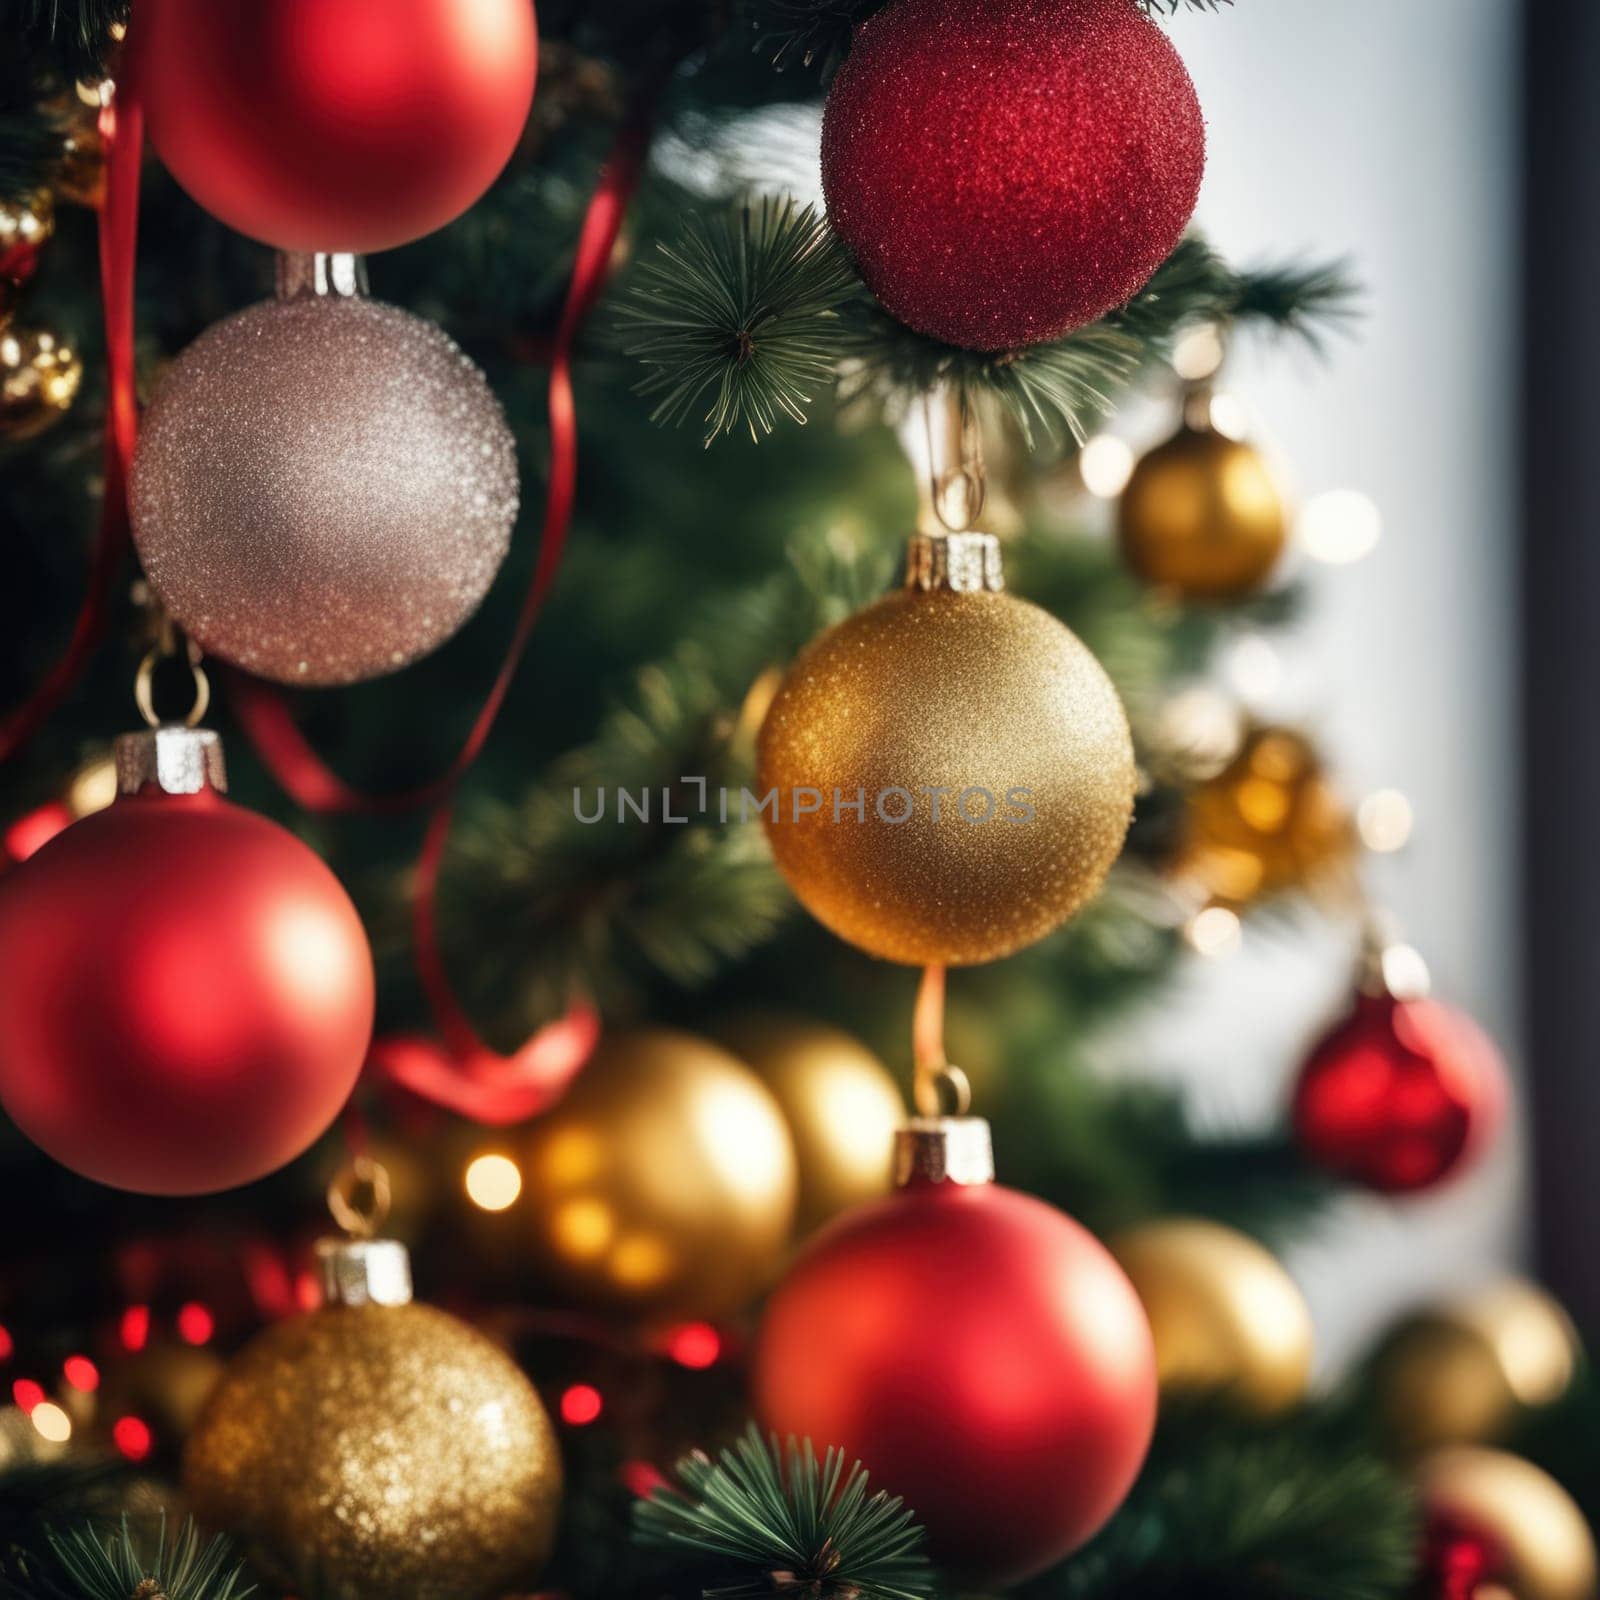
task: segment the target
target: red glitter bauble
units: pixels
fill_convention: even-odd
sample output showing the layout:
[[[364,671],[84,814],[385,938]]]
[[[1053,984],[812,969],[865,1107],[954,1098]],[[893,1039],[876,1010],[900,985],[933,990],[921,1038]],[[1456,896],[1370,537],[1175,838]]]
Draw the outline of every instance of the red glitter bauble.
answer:
[[[1295,1093],[1293,1117],[1298,1144],[1310,1160],[1332,1173],[1388,1194],[1426,1189],[1461,1171],[1491,1140],[1503,1121],[1508,1094],[1505,1069],[1493,1044],[1468,1016],[1434,1001],[1359,993],[1352,1011],[1317,1043],[1303,1068]]]
[[[862,26],[826,98],[821,167],[829,217],[854,254],[866,283],[892,315],[925,334],[975,349],[1002,349],[1055,339],[1129,300],[1177,244],[1194,210],[1204,166],[1204,122],[1188,72],[1165,34],[1130,0],[897,0]]]
[[[819,1452],[831,1445],[865,1464],[875,1486],[903,1498],[927,1532],[931,1550],[945,1568],[972,1580],[1000,1584],[1017,1581],[1059,1560],[1090,1537],[1120,1505],[1137,1475],[1151,1437],[1158,1391],[1149,1325],[1131,1284],[1107,1251],[1082,1227],[1039,1200],[1002,1187],[918,1184],[841,1216],[814,1238],[768,1303],[754,1365],[754,1401],[762,1423],[781,1436],[808,1437]]]
[[[139,0],[130,32],[152,143],[171,173],[192,197],[230,227],[282,250],[367,252],[404,244],[450,222],[481,196],[506,164],[521,135],[534,94],[538,34],[532,0]]]
[[[0,880],[0,1104],[27,1136],[58,1161],[87,1178],[137,1192],[171,1195],[208,1193],[261,1178],[300,1154],[327,1129],[349,1095],[362,1066],[373,1018],[374,982],[369,946],[357,914],[335,877],[314,853],[284,829],[210,791],[178,795],[148,788],[76,823]]]

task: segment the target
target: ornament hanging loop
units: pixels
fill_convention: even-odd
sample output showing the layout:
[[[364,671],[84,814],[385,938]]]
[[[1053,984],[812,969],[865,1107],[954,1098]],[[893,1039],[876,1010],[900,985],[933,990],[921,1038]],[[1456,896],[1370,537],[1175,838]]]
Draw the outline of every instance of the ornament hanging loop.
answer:
[[[375,1238],[389,1215],[392,1197],[389,1175],[383,1165],[370,1157],[359,1155],[354,1157],[335,1174],[326,1191],[327,1205],[335,1223],[351,1240],[370,1240]]]
[[[923,412],[929,475],[928,486],[932,516],[944,530],[953,534],[972,530],[986,501],[987,483],[979,421],[973,397],[965,384],[960,383],[937,394],[930,392],[923,397]]]
[[[185,641],[184,652],[192,679],[193,697],[187,713],[180,719],[163,718],[157,711],[154,701],[154,679],[159,663],[177,654],[176,636],[168,621],[163,627],[163,638],[144,654],[136,671],[134,690],[135,702],[143,720],[151,728],[170,726],[175,719],[191,729],[200,725],[209,707],[211,691],[209,679],[201,664],[201,651],[192,641]]]

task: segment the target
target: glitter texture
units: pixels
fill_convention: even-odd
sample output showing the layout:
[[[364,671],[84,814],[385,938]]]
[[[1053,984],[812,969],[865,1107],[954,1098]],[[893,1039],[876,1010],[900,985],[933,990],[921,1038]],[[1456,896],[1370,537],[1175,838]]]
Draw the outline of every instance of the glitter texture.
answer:
[[[1002,349],[1055,339],[1121,305],[1140,289],[1178,241],[1195,207],[1204,165],[1204,120],[1186,68],[1163,32],[1129,0],[899,0],[864,24],[827,97],[821,161],[829,216],[873,291],[894,316],[926,334],[975,349]]]
[[[197,1516],[240,1536],[272,1577],[329,1600],[485,1600],[529,1584],[548,1553],[559,1511],[562,1477],[557,1441],[536,1392],[508,1356],[482,1335],[436,1308],[412,1305],[330,1307],[271,1326],[231,1362],[186,1447],[185,1484]]]
[[[807,909],[840,936],[878,956],[910,964],[970,964],[998,959],[1040,939],[1094,894],[1121,849],[1132,810],[1134,763],[1127,720],[1114,689],[1094,657],[1069,630],[1040,608],[1001,593],[902,590],[890,594],[820,637],[798,658],[773,702],[759,739],[758,792],[779,789],[779,820],[763,817],[778,865]],[[915,805],[903,822],[883,821],[874,797],[894,787],[910,791]],[[996,809],[988,821],[965,820],[960,794],[971,786],[990,791]],[[792,796],[806,786],[821,791],[821,807],[794,820]],[[1026,789],[1036,817],[1030,822],[1005,820],[1021,812],[1005,798],[1011,789]],[[865,819],[832,811],[835,788],[847,804],[865,789]],[[944,787],[938,821],[925,788]],[[897,796],[885,805],[890,817],[907,809]],[[975,817],[985,808],[977,797],[964,804]]]
[[[505,557],[519,500],[514,443],[499,405],[479,370],[441,330],[398,309],[364,299],[301,297],[257,304],[211,328],[174,362],[146,412],[132,469],[131,502],[135,541],[149,580],[173,618],[208,652],[267,678],[328,686],[381,676],[425,655],[451,636],[477,607]]]

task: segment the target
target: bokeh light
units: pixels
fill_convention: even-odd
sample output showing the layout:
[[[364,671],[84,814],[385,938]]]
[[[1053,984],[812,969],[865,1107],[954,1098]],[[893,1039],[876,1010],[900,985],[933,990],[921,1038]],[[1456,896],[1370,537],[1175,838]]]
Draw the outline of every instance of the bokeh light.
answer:
[[[567,1388],[561,1396],[559,1406],[562,1419],[570,1425],[583,1426],[592,1423],[600,1416],[603,1409],[603,1399],[597,1388],[587,1384],[576,1384]]]
[[[522,1175],[516,1163],[504,1154],[492,1153],[477,1156],[468,1164],[465,1174],[465,1188],[471,1202],[485,1211],[498,1212],[510,1208],[522,1191]]]
[[[1102,434],[1089,439],[1081,449],[1078,460],[1079,472],[1086,489],[1097,498],[1111,499],[1119,495],[1127,485],[1135,464],[1133,452],[1127,443],[1114,435]]]
[[[1359,491],[1344,489],[1319,494],[1307,502],[1297,519],[1295,532],[1297,541],[1310,557],[1326,564],[1341,565],[1353,563],[1367,556],[1380,541],[1382,526],[1381,515],[1371,499]]]

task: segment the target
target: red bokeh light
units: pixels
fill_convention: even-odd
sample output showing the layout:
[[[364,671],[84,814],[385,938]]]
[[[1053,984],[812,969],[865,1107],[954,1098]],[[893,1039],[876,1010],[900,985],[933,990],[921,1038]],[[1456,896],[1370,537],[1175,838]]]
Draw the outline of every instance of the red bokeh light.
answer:
[[[577,1384],[565,1389],[560,1400],[560,1412],[564,1421],[575,1426],[587,1425],[595,1421],[603,1411],[603,1400],[599,1391],[589,1384]]]
[[[63,1364],[63,1375],[68,1384],[75,1389],[87,1393],[92,1393],[99,1387],[100,1375],[95,1365],[86,1355],[74,1354],[66,1359]]]
[[[721,1352],[721,1339],[716,1330],[707,1323],[697,1322],[683,1325],[672,1331],[667,1340],[667,1353],[681,1365],[694,1369],[708,1368],[716,1362]]]
[[[135,1462],[144,1460],[150,1453],[153,1443],[151,1431],[147,1424],[136,1416],[126,1415],[117,1419],[111,1430],[114,1444],[124,1457]]]
[[[150,1312],[147,1305],[134,1305],[128,1307],[121,1316],[119,1328],[119,1339],[124,1348],[131,1352],[142,1350],[147,1342],[150,1323]]]
[[[656,1490],[668,1486],[668,1480],[653,1464],[644,1460],[631,1460],[624,1463],[619,1470],[620,1480],[627,1489],[641,1499],[648,1499]]]
[[[206,1306],[198,1302],[190,1302],[181,1307],[177,1314],[176,1325],[180,1338],[192,1345],[205,1345],[212,1337],[215,1330],[215,1318]]]
[[[17,1379],[12,1386],[12,1393],[16,1405],[25,1412],[29,1414],[47,1398],[42,1386],[32,1379]]]
[[[0,1362],[9,1361],[14,1353],[14,1342],[9,1332],[4,1326],[0,1324]]]

